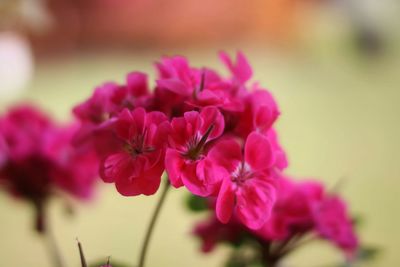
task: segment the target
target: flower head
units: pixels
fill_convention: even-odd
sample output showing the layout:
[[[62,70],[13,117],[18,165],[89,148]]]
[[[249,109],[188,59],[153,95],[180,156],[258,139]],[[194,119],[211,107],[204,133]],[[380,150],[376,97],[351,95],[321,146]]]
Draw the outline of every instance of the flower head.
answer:
[[[160,112],[151,112],[147,113],[143,108],[137,108],[132,111],[126,109],[122,111],[116,119],[113,127],[117,138],[121,141],[121,145],[117,151],[106,156],[101,164],[101,178],[106,182],[115,183],[117,190],[123,195],[137,195],[141,194],[150,195],[155,193],[159,186],[161,176],[164,170],[164,158],[167,138],[169,130],[169,123],[166,116]]]
[[[199,113],[195,111],[186,112],[183,117],[174,118],[171,123],[172,129],[169,141],[169,147],[166,153],[166,169],[172,185],[178,187],[184,185],[193,193],[202,196],[206,196],[214,193],[219,183],[218,177],[214,175],[208,175],[205,170],[209,164],[206,158],[208,146],[211,141],[217,138],[223,133],[224,127],[224,120],[222,115],[215,107],[206,107]]]
[[[302,235],[312,230],[314,226],[313,211],[313,207],[323,199],[325,191],[322,184],[314,181],[308,181],[296,182],[290,179],[281,177],[277,183],[277,200],[273,208],[271,217],[260,230],[256,231],[258,235],[267,240],[288,240],[297,235]]]
[[[313,206],[313,213],[316,231],[324,238],[334,243],[348,254],[349,257],[353,256],[359,245],[357,236],[354,230],[353,224],[347,210],[347,206],[345,202],[337,196],[327,196],[319,203]]]
[[[218,196],[216,206],[216,212],[218,219],[225,223],[229,221],[233,214],[238,217],[240,221],[250,228],[257,229],[263,226],[265,222],[269,217],[276,198],[274,172],[273,168],[274,164],[274,157],[272,148],[270,143],[266,137],[253,131],[247,138],[243,150],[237,141],[231,140],[221,141],[213,147],[209,153],[209,159],[215,163],[213,169],[214,175],[222,177],[223,181]]]
[[[75,149],[71,143],[76,127],[72,126],[58,126],[43,112],[32,106],[25,105],[11,108],[4,116],[0,117],[0,185],[14,195],[33,203],[37,213],[37,230],[44,231],[43,218],[44,207],[47,201],[51,196],[58,195],[58,192],[66,192],[75,197],[82,199],[86,199],[91,196],[97,175],[97,163],[95,155],[83,149]]]

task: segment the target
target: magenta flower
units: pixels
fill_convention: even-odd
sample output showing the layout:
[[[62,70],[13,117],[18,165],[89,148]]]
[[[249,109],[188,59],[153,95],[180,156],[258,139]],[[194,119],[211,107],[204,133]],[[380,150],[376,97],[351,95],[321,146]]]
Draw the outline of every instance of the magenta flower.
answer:
[[[147,113],[143,108],[137,108],[132,111],[126,109],[121,112],[114,123],[116,136],[120,139],[123,144],[118,151],[107,156],[101,164],[101,178],[106,182],[111,183],[115,183],[117,189],[122,195],[129,196],[133,196],[141,194],[148,195],[154,194],[157,190],[159,186],[161,176],[164,170],[164,158],[166,143],[169,132],[169,123],[166,116],[160,112],[151,112]]]
[[[346,203],[337,196],[327,196],[323,201],[314,205],[313,216],[314,214],[315,225],[317,232],[324,238],[331,241],[346,252],[349,257],[352,257],[358,248],[358,239],[353,227],[353,225],[348,213]]]
[[[231,140],[219,141],[210,151],[208,156],[215,164],[213,172],[216,177],[221,177],[223,180],[218,196],[216,206],[216,215],[221,222],[226,223],[230,220],[233,214],[244,224],[251,229],[257,229],[261,228],[269,217],[276,197],[273,165],[274,167],[274,157],[272,147],[267,137],[253,131],[247,138],[244,147],[244,153],[238,142]]]
[[[90,122],[97,125],[107,120],[111,117],[117,114],[125,108],[131,109],[140,106],[145,106],[148,100],[149,92],[147,82],[147,75],[139,72],[132,72],[127,75],[125,85],[121,85],[111,82],[106,83],[96,88],[92,96],[86,101],[75,107],[73,110],[75,114],[81,121]]]
[[[266,240],[288,240],[297,235],[301,235],[313,230],[314,225],[313,210],[313,206],[320,202],[324,196],[324,189],[321,183],[310,181],[296,182],[287,178],[281,177],[277,183],[277,199],[272,211],[272,214],[270,218],[261,229],[257,231],[258,235]]]
[[[238,52],[236,56],[236,62],[232,62],[232,61],[228,55],[224,52],[220,52],[219,55],[221,60],[231,72],[233,81],[239,84],[243,84],[249,80],[252,76],[253,72],[251,67],[246,58],[242,52]]]
[[[72,139],[79,128],[77,124],[74,124],[66,127],[59,128],[51,135],[47,138],[43,148],[46,157],[56,159],[54,167],[50,172],[55,184],[71,194],[82,199],[88,199],[92,196],[94,185],[98,177],[98,170],[99,166],[97,156],[93,150],[89,150],[84,147],[76,147],[72,145]]]
[[[327,194],[322,184],[314,181],[308,181],[296,182],[287,178],[280,178],[277,187],[277,200],[270,218],[260,230],[255,233],[265,240],[289,240],[295,236],[301,236],[311,232],[316,232],[323,238],[332,242],[342,249],[349,256],[353,255],[358,247],[358,240],[346,208],[346,204],[337,196],[332,196]]]
[[[193,110],[193,108],[200,108],[210,106],[218,107],[224,110],[240,112],[243,108],[243,100],[241,99],[246,92],[244,87],[240,86],[234,81],[221,78],[215,71],[204,67],[200,69],[191,67],[185,58],[178,56],[164,59],[156,65],[159,75],[155,92],[155,106],[160,110],[164,112],[169,116],[180,116],[186,111]]]
[[[169,148],[167,149],[165,162],[167,171],[171,184],[177,188],[184,185],[194,194],[201,196],[207,196],[215,192],[219,185],[220,181],[220,177],[208,172],[211,162],[206,159],[206,152],[211,141],[221,136],[224,130],[224,120],[222,115],[217,108],[211,107],[206,107],[199,113],[195,111],[186,112],[183,117],[174,118],[171,123],[172,129],[169,141]]]
[[[212,251],[217,244],[222,242],[235,243],[239,242],[242,237],[246,234],[246,228],[236,220],[232,220],[227,224],[223,224],[214,216],[210,216],[209,218],[196,224],[193,231],[194,235],[201,239],[201,248],[202,252],[207,253]]]
[[[125,108],[131,109],[139,107],[149,108],[152,103],[151,96],[148,89],[147,80],[147,75],[140,72],[132,72],[126,76],[126,84],[121,85],[111,82],[106,83],[96,88],[92,96],[84,102],[76,106],[73,110],[74,114],[81,121],[81,127],[74,138],[74,142],[77,146],[88,145],[93,146],[101,157],[112,152],[118,147],[118,140],[115,139],[110,128],[110,125],[114,117],[118,116],[121,111]]]
[[[196,77],[194,70],[190,67],[188,62],[185,57],[177,56],[169,58],[165,58],[160,62],[156,64],[158,70],[159,78],[157,81],[157,87],[168,89],[178,95],[183,96],[190,96],[195,88],[198,83],[199,85],[199,77]]]
[[[236,119],[237,120],[232,123],[231,127],[236,134],[244,138],[248,135],[253,131],[256,131],[266,135],[269,132],[280,113],[277,105],[274,99],[271,94],[267,91],[258,87],[258,85],[254,85],[252,91],[243,97],[244,110],[238,114],[233,114]]]
[[[36,209],[37,221],[36,229],[44,232],[44,207],[51,196],[60,195],[59,192],[66,192],[75,197],[82,199],[88,198],[92,193],[97,175],[97,161],[94,155],[83,148],[78,150],[71,145],[71,140],[77,127],[73,126],[62,127],[55,124],[52,120],[39,110],[30,106],[18,106],[13,108],[6,114],[0,118],[0,185],[14,195],[32,203]]]

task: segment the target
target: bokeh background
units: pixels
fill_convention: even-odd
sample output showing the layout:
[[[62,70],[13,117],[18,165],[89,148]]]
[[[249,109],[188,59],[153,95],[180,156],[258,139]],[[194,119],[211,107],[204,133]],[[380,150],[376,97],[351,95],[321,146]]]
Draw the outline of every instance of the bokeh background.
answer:
[[[210,66],[225,72],[217,58],[217,51],[224,50],[232,53],[240,49],[247,55],[254,68],[254,79],[271,90],[279,102],[282,113],[278,123],[280,138],[289,156],[290,164],[289,173],[299,178],[310,177],[325,181],[329,187],[337,187],[351,204],[351,210],[362,218],[362,224],[359,231],[362,241],[379,247],[381,252],[377,259],[367,266],[400,266],[399,204],[400,200],[400,48],[400,2],[393,0],[202,0],[0,0],[0,111],[4,112],[12,104],[29,101],[41,106],[60,121],[72,120],[71,107],[89,96],[95,86],[109,80],[122,81],[126,73],[133,70],[149,72],[154,77],[153,62],[163,55],[184,54],[195,66]],[[114,259],[132,263],[136,262],[145,227],[158,196],[127,198],[118,195],[113,186],[99,183],[97,196],[93,202],[75,206],[75,216],[69,216],[62,202],[52,202],[50,213],[54,231],[68,266],[79,266],[79,258],[75,238],[80,237],[89,261],[102,260],[111,255]],[[202,216],[190,214],[184,207],[185,190],[174,190],[169,196],[154,235],[149,253],[148,266],[221,266],[228,249],[220,247],[215,253],[206,255],[199,253],[199,244],[190,234],[193,223]],[[30,207],[1,193],[0,198],[1,225],[0,230],[0,266],[50,266],[42,240],[32,229]],[[339,252],[322,242],[303,248],[288,259],[288,266],[311,267],[329,266],[341,257]]]

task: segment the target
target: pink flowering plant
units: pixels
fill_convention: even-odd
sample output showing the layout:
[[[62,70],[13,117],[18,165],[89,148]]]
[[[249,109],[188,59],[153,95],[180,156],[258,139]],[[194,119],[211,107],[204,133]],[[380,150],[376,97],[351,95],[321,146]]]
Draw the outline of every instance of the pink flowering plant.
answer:
[[[194,226],[193,234],[201,241],[201,250],[207,254],[222,243],[232,245],[232,253],[226,266],[278,266],[289,253],[311,241],[325,240],[342,250],[347,265],[367,257],[362,248],[346,203],[337,193],[331,192],[317,181],[296,181],[284,173],[288,163],[285,152],[281,146],[274,125],[280,114],[278,106],[270,92],[251,80],[252,70],[245,56],[239,52],[234,61],[226,53],[220,53],[220,58],[230,74],[226,77],[212,69],[192,67],[183,56],[165,57],[156,63],[157,77],[154,83],[149,83],[146,73],[136,72],[128,74],[124,83],[107,82],[96,88],[88,99],[74,107],[73,112],[80,126],[59,127],[35,109],[28,107],[16,108],[0,119],[0,184],[14,195],[30,201],[38,211],[38,218],[42,218],[43,207],[49,197],[63,191],[80,198],[88,198],[91,194],[96,173],[105,183],[113,183],[119,194],[128,197],[143,195],[149,196],[161,191],[159,200],[145,236],[137,267],[144,267],[150,237],[170,187],[190,192],[189,207],[193,210],[208,213],[208,218]],[[81,246],[82,266],[87,266]]]

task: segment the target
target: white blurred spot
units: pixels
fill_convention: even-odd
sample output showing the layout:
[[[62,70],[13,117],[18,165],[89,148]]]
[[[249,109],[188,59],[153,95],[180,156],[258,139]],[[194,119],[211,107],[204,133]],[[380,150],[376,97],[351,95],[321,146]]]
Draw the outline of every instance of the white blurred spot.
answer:
[[[28,84],[32,77],[33,71],[33,55],[28,41],[24,37],[12,32],[0,32],[0,101],[6,99],[14,98],[22,93],[26,89]]]

